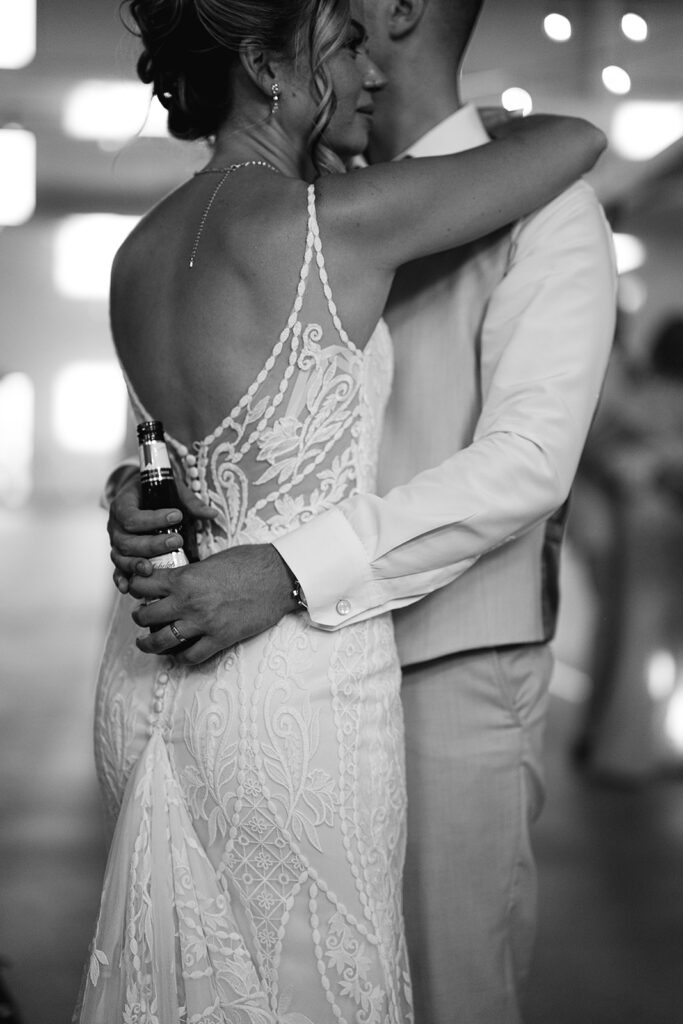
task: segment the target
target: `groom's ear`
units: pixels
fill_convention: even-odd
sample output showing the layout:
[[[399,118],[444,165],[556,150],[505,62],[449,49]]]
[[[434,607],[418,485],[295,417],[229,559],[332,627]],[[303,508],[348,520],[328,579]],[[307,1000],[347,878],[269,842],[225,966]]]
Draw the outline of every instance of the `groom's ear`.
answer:
[[[420,23],[426,7],[427,0],[389,0],[388,11],[388,30],[390,38],[394,40],[399,40],[412,33]]]

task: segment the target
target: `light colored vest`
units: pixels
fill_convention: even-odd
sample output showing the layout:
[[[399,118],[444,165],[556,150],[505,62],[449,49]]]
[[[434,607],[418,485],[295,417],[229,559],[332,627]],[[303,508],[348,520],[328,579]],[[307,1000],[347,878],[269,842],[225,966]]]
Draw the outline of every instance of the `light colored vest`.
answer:
[[[382,443],[379,486],[380,494],[444,460],[471,443],[498,354],[489,339],[482,355],[482,328],[489,298],[506,271],[512,248],[509,228],[472,245],[415,262],[401,269],[396,277],[386,315],[396,348],[396,373]],[[557,560],[562,530],[560,521],[550,521],[491,551],[451,584],[394,615],[399,652],[404,666],[469,649],[546,640],[552,635],[556,610]]]

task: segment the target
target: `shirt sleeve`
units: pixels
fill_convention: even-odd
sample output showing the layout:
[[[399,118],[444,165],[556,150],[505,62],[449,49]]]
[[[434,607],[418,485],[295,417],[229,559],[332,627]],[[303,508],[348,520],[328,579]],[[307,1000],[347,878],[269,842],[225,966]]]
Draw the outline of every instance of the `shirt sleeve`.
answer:
[[[515,227],[508,271],[492,295],[483,323],[482,352],[483,406],[472,443],[436,467],[423,472],[383,497],[359,493],[275,543],[302,586],[313,623],[328,630],[409,604],[457,578],[481,556],[544,520],[567,499],[599,396],[613,338],[615,318],[616,276],[612,235],[592,189],[583,180]]]
[[[139,464],[138,460],[131,457],[123,460],[110,472],[105,482],[103,490],[100,496],[99,504],[102,509],[108,511],[122,483],[129,479],[131,475],[139,470]]]

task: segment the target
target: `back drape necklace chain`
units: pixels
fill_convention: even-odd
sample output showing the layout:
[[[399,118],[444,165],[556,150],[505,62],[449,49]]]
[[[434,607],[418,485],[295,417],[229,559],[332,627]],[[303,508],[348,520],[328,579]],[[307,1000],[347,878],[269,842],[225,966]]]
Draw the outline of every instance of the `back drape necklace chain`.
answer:
[[[195,172],[195,176],[206,174],[221,174],[222,176],[212,193],[202,214],[199,226],[193,245],[189,261],[189,267],[191,270],[194,266],[200,241],[209,213],[218,194],[228,176],[233,172],[239,169],[251,166],[263,167],[279,174],[279,169],[267,161],[259,160],[249,160],[218,168],[208,168]]]

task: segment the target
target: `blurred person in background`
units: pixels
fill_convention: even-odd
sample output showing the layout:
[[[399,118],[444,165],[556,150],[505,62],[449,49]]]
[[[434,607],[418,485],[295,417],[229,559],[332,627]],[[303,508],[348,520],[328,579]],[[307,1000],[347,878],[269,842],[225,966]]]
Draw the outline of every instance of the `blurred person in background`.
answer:
[[[683,667],[683,516],[683,314],[673,314],[662,320],[642,359],[636,361],[621,342],[616,345],[606,379],[604,392],[581,460],[569,524],[570,538],[589,571],[598,602],[588,671],[592,685],[573,752],[574,761],[595,781],[628,785],[648,780],[660,771],[683,763],[683,723],[676,712],[676,681]]]
[[[207,616],[167,615],[170,601],[157,592],[160,576],[133,579],[129,590],[147,602],[133,612],[122,595],[108,635],[98,689],[95,728],[99,778],[117,823],[106,872],[100,912],[77,1019],[85,1024],[153,1015],[163,1021],[233,1018],[317,1024],[343,1019],[402,1022],[413,1019],[401,908],[405,807],[399,665],[388,607],[353,622],[351,602],[335,601],[343,631],[315,629],[297,581],[277,548],[296,527],[329,528],[331,551],[350,543],[357,567],[363,551],[338,505],[372,507],[380,425],[392,375],[390,338],[381,316],[397,266],[498,229],[555,197],[596,160],[605,140],[594,127],[567,119],[543,119],[496,127],[492,143],[461,154],[381,164],[345,175],[344,163],[367,147],[373,102],[386,81],[368,54],[363,26],[340,0],[128,0],[145,48],[137,68],[168,108],[170,131],[184,138],[215,137],[209,164],[152,210],[119,250],[112,271],[111,327],[137,419],[163,419],[186,485],[194,479],[208,508],[198,540],[201,561],[176,570],[207,603]],[[217,657],[212,625],[225,609],[214,599],[225,583],[234,588],[232,609],[249,618],[249,639]],[[453,509],[417,508],[409,527],[452,523]],[[452,552],[438,571],[423,573],[421,593],[457,575]],[[569,404],[583,414],[592,400],[568,385]],[[135,625],[161,628],[141,639]]]

